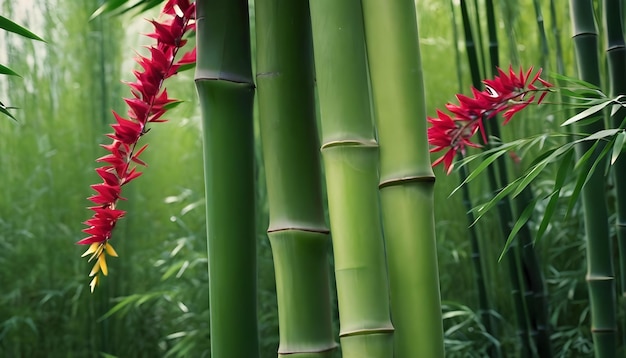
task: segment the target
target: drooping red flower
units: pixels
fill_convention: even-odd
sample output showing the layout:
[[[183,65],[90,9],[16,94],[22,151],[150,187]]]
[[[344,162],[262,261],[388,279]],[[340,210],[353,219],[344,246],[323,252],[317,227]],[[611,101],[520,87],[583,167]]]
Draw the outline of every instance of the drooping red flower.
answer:
[[[195,49],[185,53],[178,61],[176,58],[179,51],[188,41],[183,38],[187,32],[195,29],[195,4],[187,0],[168,0],[164,6],[160,19],[150,21],[154,27],[154,32],[146,35],[156,40],[156,44],[147,48],[151,54],[147,57],[138,55],[136,61],[142,69],[133,71],[136,81],[128,83],[133,97],[124,99],[129,109],[125,117],[113,111],[116,123],[112,124],[113,133],[106,135],[113,140],[111,144],[101,146],[110,153],[95,160],[105,165],[95,170],[103,182],[90,186],[96,193],[88,198],[96,205],[88,208],[95,213],[90,219],[83,223],[89,227],[82,231],[89,236],[76,243],[90,246],[83,256],[90,255],[89,261],[96,260],[89,275],[92,279],[90,285],[92,293],[99,281],[99,273],[108,274],[106,255],[118,256],[109,242],[113,230],[118,220],[125,215],[125,211],[116,208],[118,200],[126,200],[121,195],[122,187],[141,175],[136,165],[147,166],[138,156],[146,149],[147,145],[137,149],[138,142],[143,135],[147,133],[147,124],[153,122],[164,122],[163,115],[166,111],[167,105],[177,101],[170,98],[163,86],[164,80],[176,74],[181,66],[195,63]]]
[[[521,68],[518,74],[510,66],[508,73],[498,68],[498,74],[494,79],[482,81],[486,89],[480,91],[472,87],[472,97],[460,94],[456,96],[459,104],[447,103],[446,108],[453,116],[438,110],[437,117],[427,117],[431,126],[428,130],[428,140],[433,147],[430,152],[436,152],[447,149],[446,154],[433,162],[433,167],[442,163],[447,173],[451,172],[455,155],[460,152],[465,153],[466,146],[478,147],[479,145],[472,142],[471,138],[479,129],[484,143],[488,141],[484,128],[483,121],[492,119],[498,114],[503,113],[504,120],[503,124],[507,124],[514,115],[535,101],[538,93],[539,97],[536,103],[540,104],[553,85],[539,77],[542,73],[541,68],[531,79],[532,67],[524,72]]]

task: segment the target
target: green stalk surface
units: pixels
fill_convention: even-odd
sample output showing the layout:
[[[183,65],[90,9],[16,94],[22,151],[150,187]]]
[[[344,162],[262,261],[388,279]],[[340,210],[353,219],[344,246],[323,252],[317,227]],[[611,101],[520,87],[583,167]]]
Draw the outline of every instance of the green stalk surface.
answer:
[[[615,97],[626,94],[626,43],[624,39],[622,19],[620,11],[620,0],[604,0],[603,4],[604,12],[604,18],[607,40],[606,52],[610,89],[609,93],[611,97]],[[621,308],[626,302],[626,185],[623,180],[626,176],[626,156],[620,155],[613,164],[613,170],[616,193],[616,230],[619,253],[620,283],[619,289],[621,294],[619,301]],[[611,123],[614,128],[624,128],[623,122],[626,117],[626,111],[622,108],[611,116]],[[622,328],[622,344],[626,336],[626,332]],[[620,326],[624,327],[623,320]]]
[[[373,100],[379,137],[380,153],[380,195],[390,283],[392,320],[396,330],[394,336],[395,358],[427,357],[436,358],[444,356],[442,319],[441,312],[435,234],[433,193],[435,179],[431,166],[428,143],[423,78],[420,55],[415,5],[412,0],[387,1],[383,0],[362,0],[363,12]]]
[[[247,1],[217,1],[199,0],[197,4],[197,64],[195,77],[202,115],[204,142],[204,155],[208,245],[210,314],[211,318],[211,356],[216,357],[259,357],[257,325],[257,285],[255,227],[255,209],[253,111],[254,84],[252,79]]]
[[[312,40],[308,1],[258,0],[255,4],[257,44],[257,76],[260,129],[267,185],[270,221],[268,230],[275,266],[280,334],[279,356],[287,356],[296,358],[331,357],[337,345],[334,341],[331,322],[329,265],[327,258],[329,245],[328,228],[325,224],[320,177],[319,143],[317,133],[315,111]]]
[[[587,281],[589,289],[591,312],[591,329],[594,342],[595,358],[602,358],[616,357],[616,296],[612,254],[609,232],[605,185],[603,170],[599,169],[592,173],[582,191],[582,200],[584,211],[585,232],[587,243]],[[599,86],[600,78],[598,55],[598,38],[594,16],[592,0],[571,0],[570,5],[573,28],[573,37],[579,76],[583,80]],[[604,128],[603,121],[599,120],[592,123],[577,125],[577,131],[581,133],[594,133]],[[596,161],[599,153],[603,148],[603,144],[599,143],[594,153],[581,169],[581,173],[587,172],[591,164]],[[594,143],[587,141],[578,144],[576,148],[578,157],[587,152]],[[597,168],[605,168],[604,164],[600,163]]]
[[[333,241],[340,323],[340,335],[343,358],[378,357],[393,357],[393,327],[390,319],[388,282],[381,222],[378,185],[378,145],[375,139],[368,88],[366,54],[360,0],[318,0],[311,2],[311,12],[318,91],[322,126],[322,152],[325,168],[331,229]]]
[[[605,27],[607,31],[607,51],[606,55],[608,64],[608,71],[610,87],[610,96],[615,97],[626,94],[626,47],[622,27],[622,19],[620,15],[620,4],[618,0],[603,0]],[[620,155],[613,165],[617,200],[617,216],[616,227],[619,249],[620,285],[621,295],[626,297],[626,183],[623,182],[622,178],[626,178],[626,157]],[[621,109],[611,117],[612,125],[615,128],[623,127],[623,121],[626,116],[626,111]]]

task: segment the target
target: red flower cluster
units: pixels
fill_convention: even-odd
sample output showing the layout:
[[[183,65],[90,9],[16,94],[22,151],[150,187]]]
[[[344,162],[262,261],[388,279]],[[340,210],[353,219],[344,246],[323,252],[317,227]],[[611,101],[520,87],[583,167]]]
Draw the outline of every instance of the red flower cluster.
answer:
[[[449,103],[445,106],[453,116],[438,110],[437,117],[427,117],[432,126],[428,129],[428,139],[430,144],[435,147],[430,152],[438,152],[447,148],[447,152],[433,163],[433,167],[443,162],[446,171],[449,175],[453,167],[453,161],[457,152],[465,153],[466,146],[479,147],[476,143],[471,142],[471,137],[480,129],[484,142],[487,142],[483,124],[483,120],[488,120],[503,112],[504,120],[503,124],[507,124],[510,119],[518,112],[526,107],[534,101],[538,92],[540,94],[536,104],[540,104],[553,85],[539,77],[541,73],[541,68],[531,79],[532,67],[525,72],[521,68],[518,75],[510,66],[508,73],[498,68],[499,75],[493,79],[483,81],[486,90],[480,91],[472,87],[473,98],[460,94],[456,96],[460,105]],[[538,81],[542,87],[535,86]]]
[[[90,284],[92,293],[98,283],[100,271],[107,276],[106,255],[118,256],[109,242],[112,231],[119,219],[125,215],[125,211],[116,208],[118,200],[125,200],[121,195],[122,187],[141,175],[137,170],[136,165],[146,165],[139,157],[148,145],[137,148],[138,141],[147,131],[147,124],[153,122],[164,122],[163,115],[166,111],[168,105],[177,101],[168,97],[167,91],[162,89],[164,80],[176,74],[181,66],[195,63],[196,49],[185,53],[179,61],[174,60],[177,54],[187,41],[183,37],[187,32],[195,29],[195,4],[185,0],[168,0],[163,8],[161,21],[151,21],[154,27],[154,32],[147,35],[157,41],[156,45],[149,47],[150,57],[138,56],[136,60],[143,70],[134,71],[136,82],[128,83],[133,97],[124,99],[129,108],[126,118],[113,111],[117,123],[111,125],[115,133],[106,135],[112,139],[112,144],[101,146],[111,153],[95,160],[106,165],[95,170],[104,182],[91,186],[96,194],[88,198],[96,205],[88,208],[94,212],[92,218],[84,222],[88,227],[82,231],[90,235],[76,243],[90,246],[83,256],[91,255],[89,261],[96,260],[90,275],[94,277]]]

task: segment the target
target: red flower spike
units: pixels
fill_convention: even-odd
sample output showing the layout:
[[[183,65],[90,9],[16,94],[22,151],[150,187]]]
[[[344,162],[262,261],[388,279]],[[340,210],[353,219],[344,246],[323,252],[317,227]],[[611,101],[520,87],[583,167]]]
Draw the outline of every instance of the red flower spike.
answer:
[[[156,40],[156,45],[148,47],[149,57],[137,55],[136,60],[141,69],[132,71],[137,81],[128,83],[132,97],[124,99],[128,107],[127,119],[113,112],[116,123],[111,125],[114,131],[106,136],[112,139],[112,144],[100,145],[110,153],[95,160],[107,164],[95,170],[103,182],[90,186],[97,193],[87,198],[96,205],[88,208],[93,211],[92,217],[83,223],[88,227],[82,231],[90,236],[76,242],[81,245],[91,245],[82,256],[90,256],[89,260],[95,262],[90,274],[93,278],[90,284],[92,292],[100,280],[99,273],[108,274],[106,256],[118,256],[109,241],[117,221],[126,215],[126,211],[116,209],[118,200],[127,200],[121,196],[121,187],[143,174],[137,170],[137,165],[147,166],[138,156],[147,148],[147,144],[137,149],[139,139],[147,132],[145,125],[150,122],[165,122],[160,118],[166,111],[167,105],[177,101],[170,98],[163,86],[164,80],[175,74],[180,66],[193,63],[195,59],[195,49],[186,53],[175,63],[176,54],[187,41],[183,38],[187,32],[194,30],[195,4],[185,0],[168,0],[163,8],[161,20],[151,20],[155,30],[147,36]]]
[[[449,174],[453,167],[453,163],[456,153],[464,153],[467,146],[478,147],[475,143],[471,142],[471,138],[479,129],[486,144],[487,140],[483,122],[492,119],[499,113],[503,113],[504,120],[503,124],[507,124],[515,114],[535,102],[536,94],[540,93],[537,104],[541,103],[553,85],[541,78],[541,68],[532,78],[533,67],[525,71],[521,68],[517,74],[510,65],[507,73],[498,67],[498,74],[495,78],[482,81],[486,89],[480,91],[471,87],[472,97],[460,94],[456,96],[459,104],[449,103],[445,105],[446,109],[453,114],[454,118],[438,110],[435,118],[428,117],[428,122],[432,125],[428,130],[429,143],[434,147],[431,152],[447,150],[443,156],[434,161],[433,167],[443,163],[445,170]]]

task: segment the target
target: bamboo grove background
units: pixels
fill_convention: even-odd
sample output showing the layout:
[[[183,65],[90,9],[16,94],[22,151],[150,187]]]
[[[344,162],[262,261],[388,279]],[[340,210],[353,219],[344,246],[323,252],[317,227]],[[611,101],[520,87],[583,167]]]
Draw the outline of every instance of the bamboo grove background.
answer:
[[[111,277],[91,296],[84,281],[87,263],[77,259],[82,248],[73,245],[80,237],[88,186],[96,179],[93,160],[102,154],[97,145],[108,130],[111,109],[121,110],[126,89],[119,82],[131,76],[133,50],[146,43],[138,34],[147,32],[148,24],[138,16],[99,17],[89,23],[88,18],[100,4],[96,1],[57,0],[41,2],[0,1],[0,13],[26,26],[49,42],[34,43],[0,32],[0,63],[8,63],[25,78],[0,78],[0,97],[20,109],[14,113],[19,121],[0,120],[0,356],[17,357],[57,356],[82,357],[101,352],[103,356],[209,356],[210,344],[205,214],[201,120],[191,70],[170,80],[168,93],[186,102],[171,111],[172,122],[152,129],[146,138],[152,144],[144,159],[150,164],[140,184],[129,186],[126,208],[130,213],[116,228],[117,250],[121,257],[110,262]],[[450,357],[497,355],[519,356],[519,331],[505,262],[497,262],[504,243],[495,211],[484,216],[470,235],[462,194],[447,197],[460,181],[456,174],[448,176],[436,168],[435,207],[438,257],[446,354]],[[568,220],[554,219],[535,249],[545,281],[549,306],[550,340],[554,357],[593,357],[586,275],[584,234],[581,207],[576,205]],[[466,9],[481,70],[490,77],[488,27],[485,1],[420,0],[416,2],[427,108],[429,116],[460,92],[468,93],[472,78],[462,12]],[[494,2],[500,66],[534,66],[569,75],[576,74],[568,0],[504,0]],[[255,229],[259,292],[257,307],[261,357],[275,356],[278,349],[278,312],[272,253],[266,232],[270,223],[268,194],[265,181],[267,167],[257,164],[253,173],[261,189],[254,193],[257,204]],[[501,133],[504,141],[542,132],[557,131],[566,114],[556,104],[521,112]],[[485,313],[473,269],[475,245],[479,246],[489,311]],[[467,194],[475,204],[487,201],[493,193],[486,179],[472,183]],[[556,169],[548,168],[532,186],[535,197],[551,192]],[[601,74],[605,73],[603,23],[598,18]],[[337,300],[331,299],[334,335],[339,334]],[[612,181],[606,190],[610,205],[616,200]],[[263,163],[259,141],[253,151],[257,163]],[[508,165],[511,179],[518,172],[513,160]],[[255,120],[253,134],[257,140],[262,130]],[[546,205],[538,202],[535,214],[539,218]],[[254,21],[255,5],[249,3],[251,17]],[[517,166],[533,160],[532,153]],[[531,218],[530,227],[534,230],[539,224]],[[608,80],[602,79],[602,85],[608,92]],[[257,52],[252,40],[252,59]],[[602,3],[593,2],[598,11]],[[618,341],[624,332],[620,326]]]

